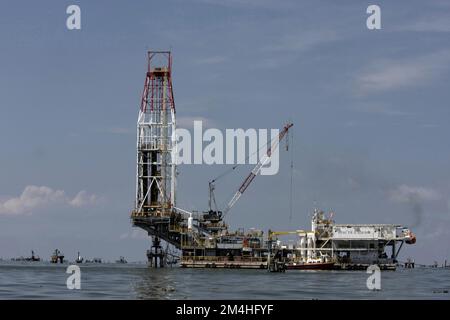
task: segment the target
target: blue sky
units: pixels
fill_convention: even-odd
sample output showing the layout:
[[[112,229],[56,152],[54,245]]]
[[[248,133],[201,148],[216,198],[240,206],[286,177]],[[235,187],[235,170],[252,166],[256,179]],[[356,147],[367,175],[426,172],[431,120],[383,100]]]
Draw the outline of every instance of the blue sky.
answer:
[[[27,255],[32,248],[45,258],[58,247],[71,259],[79,250],[87,257],[98,256],[113,260],[122,255],[132,260],[143,260],[149,242],[144,234],[131,228],[129,213],[133,205],[135,170],[135,126],[146,66],[146,50],[151,49],[172,49],[174,62],[173,80],[178,122],[185,127],[195,119],[204,120],[211,128],[279,128],[289,119],[294,122],[294,212],[289,218],[290,153],[280,151],[281,169],[277,176],[258,177],[231,212],[228,221],[233,228],[295,229],[309,227],[311,210],[315,205],[335,211],[335,220],[342,223],[397,223],[411,226],[418,237],[417,245],[403,248],[403,256],[428,263],[450,257],[450,185],[449,110],[450,50],[450,4],[446,1],[304,1],[238,0],[98,1],[4,1],[0,15],[0,165],[0,257]],[[207,181],[226,170],[226,166],[185,165],[179,168],[178,205],[189,210],[207,208]],[[251,168],[244,166],[235,174],[227,177],[217,184],[218,203],[225,203]],[[78,3],[82,13],[82,30],[73,32],[66,29],[66,7]],[[382,29],[371,31],[366,28],[366,7],[378,3],[382,13]]]

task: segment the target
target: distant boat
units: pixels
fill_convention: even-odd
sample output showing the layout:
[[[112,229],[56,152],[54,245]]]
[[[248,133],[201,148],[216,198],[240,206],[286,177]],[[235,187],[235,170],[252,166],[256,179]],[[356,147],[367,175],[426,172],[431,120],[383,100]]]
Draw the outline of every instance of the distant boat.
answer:
[[[88,259],[85,259],[84,263],[102,263],[102,259],[100,258],[93,258],[92,260]]]
[[[293,262],[286,264],[286,269],[289,270],[330,270],[334,268],[335,261],[324,261],[324,259],[318,258],[310,258],[303,262]]]
[[[61,263],[65,262],[64,261],[64,255],[62,255],[62,253],[57,249],[56,248],[52,256],[51,257],[51,263],[58,263],[58,261]]]
[[[75,262],[78,264],[84,263],[83,262],[84,259],[80,256],[80,252],[78,252],[78,254],[77,258]]]
[[[100,258],[92,258],[94,259],[90,262],[95,263],[102,263],[102,259]]]
[[[11,261],[20,261],[33,262],[37,262],[41,260],[39,256],[35,256],[33,249],[31,252],[31,257],[23,257],[23,256],[16,258],[12,258]]]
[[[124,264],[128,263],[127,262],[123,256],[122,256],[118,259],[120,260],[116,260],[116,263]]]
[[[21,257],[13,258],[12,257],[11,261],[26,261],[26,257],[25,259],[22,255]]]
[[[39,256],[35,256],[33,249],[31,252],[31,257],[23,259],[25,260],[23,261],[28,261],[37,262],[41,260]]]

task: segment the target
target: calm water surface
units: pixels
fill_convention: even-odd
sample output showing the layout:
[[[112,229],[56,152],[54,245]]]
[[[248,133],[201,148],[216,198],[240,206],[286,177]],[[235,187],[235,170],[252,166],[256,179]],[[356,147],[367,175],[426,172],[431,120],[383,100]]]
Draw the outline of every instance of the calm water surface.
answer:
[[[69,290],[66,286],[66,281],[69,274],[65,273],[68,265],[54,265],[49,263],[9,262],[2,261],[0,265],[0,299],[198,299],[202,300],[209,299],[450,299],[450,269],[400,269],[394,272],[388,271],[381,273],[381,291],[369,291],[366,286],[366,281],[369,275],[362,271],[289,271],[285,273],[269,273],[263,270],[225,270],[168,268],[164,269],[150,269],[144,264],[111,264],[81,265],[81,290]]]

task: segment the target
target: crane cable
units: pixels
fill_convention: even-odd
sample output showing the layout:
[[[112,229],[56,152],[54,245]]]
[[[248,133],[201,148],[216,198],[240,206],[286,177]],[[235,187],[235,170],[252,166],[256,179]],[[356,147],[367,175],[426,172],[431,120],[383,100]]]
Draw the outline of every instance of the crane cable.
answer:
[[[289,222],[293,221],[292,220],[293,210],[293,191],[294,187],[293,183],[294,169],[294,163],[293,138],[293,133],[291,130],[291,142],[290,151],[291,155],[290,172],[290,188],[289,211],[290,213],[289,218]]]
[[[275,139],[279,139],[279,135],[276,136],[269,141],[267,141],[264,145],[259,147],[256,151],[246,157],[244,161],[244,164],[246,164],[247,160],[252,156],[258,153],[259,156],[259,153],[262,148],[266,148],[267,151],[268,149],[269,144],[271,146]],[[236,164],[231,168],[225,171],[221,174],[216,177],[212,180],[211,179],[210,183],[214,183],[218,180],[227,175],[233,171],[239,166],[243,164]],[[234,195],[235,193],[235,191],[233,191],[227,198],[227,199]],[[226,203],[225,201],[225,205],[226,207]]]
[[[217,176],[209,182],[213,183],[232,172],[234,170],[239,166],[243,164],[235,164],[234,166],[229,169],[225,170],[224,172]],[[246,164],[247,160],[254,155],[260,152],[260,151],[263,147],[267,147],[269,145],[269,141],[264,144],[264,145],[259,147],[256,151],[249,155],[244,159],[244,164]],[[270,142],[271,145],[272,143],[272,141],[278,137],[274,137]]]
[[[251,156],[260,151],[263,147],[267,147],[269,145],[269,141],[264,145],[257,149],[254,153],[253,153],[248,156],[245,160],[249,159]],[[227,174],[231,171],[235,169],[237,169],[235,168],[241,164],[236,164],[234,167],[222,174],[218,177],[220,178]],[[270,140],[270,148],[272,148],[272,146],[275,140],[280,139],[280,134],[278,134],[278,135]],[[288,151],[288,144],[289,132],[287,132],[286,139],[286,147]],[[236,192],[232,192],[230,196],[228,197],[229,199],[232,195],[236,194]],[[291,193],[291,204],[292,202],[292,191]],[[219,178],[217,178],[212,181],[212,182],[217,180]],[[227,213],[226,213],[222,216],[225,217]],[[290,162],[293,163],[293,160]],[[268,151],[269,151],[268,147],[267,150]],[[291,123],[292,125],[292,122],[288,122]],[[279,147],[278,144],[277,147]]]

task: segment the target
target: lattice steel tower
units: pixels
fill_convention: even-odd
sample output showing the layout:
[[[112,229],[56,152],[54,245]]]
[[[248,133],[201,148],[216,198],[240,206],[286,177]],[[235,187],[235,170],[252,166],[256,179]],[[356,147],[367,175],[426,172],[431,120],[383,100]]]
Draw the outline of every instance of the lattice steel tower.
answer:
[[[148,65],[137,125],[137,151],[136,192],[135,205],[131,215],[133,225],[145,229],[152,238],[152,246],[146,253],[151,266],[162,267],[166,264],[167,253],[162,248],[162,240],[179,248],[181,239],[180,232],[180,226],[184,221],[184,217],[175,210],[176,148],[176,133],[175,106],[173,94],[171,71],[172,62],[171,53],[167,51],[149,51],[148,56]]]
[[[148,66],[137,126],[137,163],[136,196],[134,216],[149,217],[169,217],[175,204],[175,179],[176,163],[175,159],[176,153],[175,129],[176,125],[175,118],[175,110],[171,74],[171,53],[150,51],[148,55]]]

